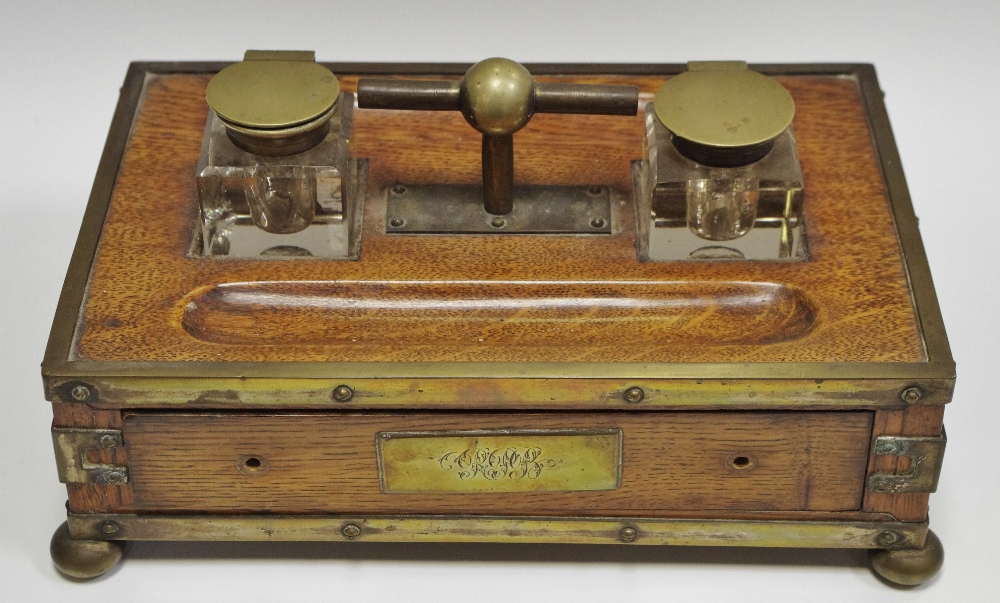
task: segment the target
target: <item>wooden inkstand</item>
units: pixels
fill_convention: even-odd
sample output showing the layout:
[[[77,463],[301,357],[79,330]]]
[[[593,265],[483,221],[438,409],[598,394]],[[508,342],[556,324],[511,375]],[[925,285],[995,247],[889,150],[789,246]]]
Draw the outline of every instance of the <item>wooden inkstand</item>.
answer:
[[[94,577],[113,567],[128,540],[302,540],[578,543],[869,548],[874,570],[896,584],[918,584],[934,576],[944,559],[941,544],[927,528],[928,495],[935,489],[945,444],[942,409],[952,396],[955,369],[874,70],[868,65],[747,66],[738,62],[644,65],[522,65],[500,58],[469,65],[318,64],[311,53],[250,51],[239,64],[134,63],[129,71],[57,311],[43,368],[60,480],[68,485],[68,519],[51,541],[56,567],[74,577]]]

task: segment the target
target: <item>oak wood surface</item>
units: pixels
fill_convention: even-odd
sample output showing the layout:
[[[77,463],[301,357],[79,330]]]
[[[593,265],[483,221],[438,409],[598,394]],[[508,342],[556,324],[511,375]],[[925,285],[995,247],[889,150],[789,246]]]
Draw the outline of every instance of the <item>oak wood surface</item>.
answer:
[[[510,515],[607,515],[658,516],[695,511],[703,514],[796,511],[860,511],[872,418],[869,412],[785,413],[664,413],[656,423],[642,415],[619,413],[458,414],[454,413],[248,415],[234,414],[137,413],[125,415],[124,428],[135,508],[122,507],[119,512],[326,513],[392,514],[447,513]],[[380,489],[375,444],[377,432],[488,429],[583,429],[620,427],[623,431],[623,469],[620,489],[595,492],[560,492],[383,494]],[[240,463],[249,455],[259,459],[266,472],[241,472]],[[754,465],[743,470],[732,466],[736,456],[746,456]]]
[[[644,132],[642,117],[538,115],[515,137],[516,177],[519,182],[558,184],[606,184],[612,188],[614,233],[609,236],[386,236],[384,188],[394,182],[476,182],[479,177],[479,138],[459,114],[356,110],[352,154],[370,159],[361,261],[265,261],[197,259],[186,257],[198,215],[194,176],[207,110],[203,97],[209,75],[159,75],[149,79],[118,176],[97,255],[72,358],[89,360],[380,361],[820,362],[925,360],[923,347],[880,173],[855,83],[846,77],[780,77],[798,105],[794,125],[806,185],[805,222],[811,257],[808,262],[646,263],[637,262],[629,161],[641,158]],[[378,337],[321,336],[332,328],[303,320],[293,311],[251,309],[235,327],[238,338],[184,330],[185,314],[193,297],[227,283],[255,283],[295,289],[303,282],[335,283],[355,299],[373,286],[397,292],[468,301],[469,312],[415,327],[416,319],[380,318],[376,309],[358,333],[379,329]],[[642,291],[677,285],[688,305],[671,318],[649,319],[649,329],[636,329],[642,311],[613,309]],[[535,292],[557,283],[570,303],[560,315],[526,316],[491,306],[494,290],[539,299]],[[747,315],[727,315],[726,307],[711,301],[719,290],[781,290],[789,302],[756,313],[747,295]],[[662,78],[606,76],[576,80],[639,84],[646,101]],[[759,315],[782,314],[793,328],[761,333]],[[354,90],[355,78],[340,73],[344,90]],[[468,293],[478,285],[491,295]]]

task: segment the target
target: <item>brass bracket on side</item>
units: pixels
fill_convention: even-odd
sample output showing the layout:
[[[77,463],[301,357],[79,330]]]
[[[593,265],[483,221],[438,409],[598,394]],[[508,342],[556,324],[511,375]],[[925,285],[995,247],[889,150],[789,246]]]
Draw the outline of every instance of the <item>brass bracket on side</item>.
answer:
[[[74,428],[54,428],[51,429],[59,478],[62,483],[90,483],[116,485],[128,484],[129,479],[128,468],[124,466],[89,462],[88,456],[91,451],[99,449],[113,449],[123,446],[122,432],[118,430]]]
[[[890,494],[935,492],[937,486],[947,439],[944,429],[939,437],[878,436],[874,442],[874,454],[878,456],[887,455],[907,457],[911,460],[908,472],[899,474],[875,473],[869,477],[868,487],[871,491]]]

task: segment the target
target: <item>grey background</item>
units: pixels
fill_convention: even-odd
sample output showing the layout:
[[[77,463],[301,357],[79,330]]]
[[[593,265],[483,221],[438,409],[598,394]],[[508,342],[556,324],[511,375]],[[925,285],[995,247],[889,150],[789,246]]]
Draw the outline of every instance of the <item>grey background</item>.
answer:
[[[0,600],[47,601],[68,596],[77,601],[513,601],[781,601],[807,597],[813,601],[985,601],[998,599],[997,464],[995,460],[998,339],[997,203],[998,7],[992,2],[583,2],[225,2],[4,2],[0,4],[0,400]],[[909,593],[885,586],[868,571],[864,553],[849,551],[618,547],[319,544],[137,544],[120,570],[96,582],[76,585],[58,576],[48,560],[48,538],[63,517],[64,487],[57,483],[49,436],[50,408],[43,400],[38,369],[55,305],[126,68],[131,60],[238,60],[246,48],[313,49],[326,61],[473,61],[494,55],[528,62],[664,62],[738,58],[754,62],[871,62],[877,66],[960,373],[955,398],[946,415],[950,440],[939,491],[932,497],[931,522],[947,547],[946,567],[936,581]]]

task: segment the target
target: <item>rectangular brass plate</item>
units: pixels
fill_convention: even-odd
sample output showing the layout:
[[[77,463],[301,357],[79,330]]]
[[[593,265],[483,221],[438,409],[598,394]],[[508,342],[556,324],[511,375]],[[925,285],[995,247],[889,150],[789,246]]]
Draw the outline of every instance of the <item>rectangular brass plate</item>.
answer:
[[[620,429],[558,430],[506,430],[407,432],[381,432],[375,437],[381,490],[386,493],[456,493],[614,490],[620,486],[622,459],[622,433]]]
[[[422,185],[398,184],[388,188],[386,231],[390,234],[464,234],[611,234],[610,190],[609,186],[514,186],[513,210],[505,216],[494,216],[484,210],[481,185]]]

